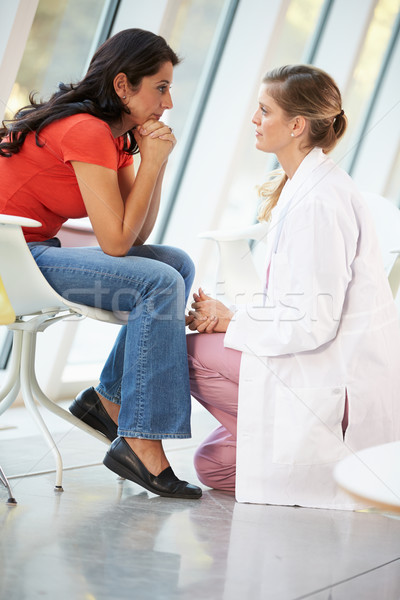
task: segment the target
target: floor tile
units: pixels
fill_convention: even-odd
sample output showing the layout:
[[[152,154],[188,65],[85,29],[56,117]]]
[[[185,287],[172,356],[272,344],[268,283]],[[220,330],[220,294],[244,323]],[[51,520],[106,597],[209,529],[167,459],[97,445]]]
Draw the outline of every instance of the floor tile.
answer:
[[[400,558],[393,562],[379,568],[374,569],[350,580],[338,583],[329,589],[302,597],[312,600],[347,600],[351,599],[372,600],[396,600],[400,598]]]

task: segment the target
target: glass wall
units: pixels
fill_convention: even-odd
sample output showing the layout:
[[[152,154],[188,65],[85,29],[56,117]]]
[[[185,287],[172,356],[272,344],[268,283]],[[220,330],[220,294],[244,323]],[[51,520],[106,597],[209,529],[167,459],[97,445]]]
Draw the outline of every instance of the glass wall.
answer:
[[[399,145],[399,149],[395,158],[391,166],[389,179],[386,185],[385,191],[385,195],[390,198],[393,198],[398,206],[400,206],[400,143]]]
[[[343,102],[348,118],[348,128],[342,141],[332,154],[335,160],[341,160],[341,166],[347,170],[350,170],[358,140],[367,131],[360,131],[360,128],[365,126],[364,119],[369,106],[371,96],[374,92],[376,83],[384,60],[400,8],[400,3],[396,0],[378,0],[372,13],[370,21],[353,70],[351,82],[344,95]]]
[[[178,143],[170,157],[164,179],[163,190],[163,200],[156,225],[149,241],[158,241],[162,234],[163,223],[169,220],[171,198],[177,175],[179,178],[180,164],[186,160],[187,145],[185,141],[191,134],[193,120],[197,118],[198,99],[204,95],[208,69],[210,68],[220,27],[220,21],[224,14],[224,5],[229,4],[229,0],[185,0],[181,2],[169,2],[166,11],[159,33],[163,36],[183,61],[174,70],[174,81],[171,91],[174,107],[172,111],[167,111],[162,118],[173,127]]]
[[[348,129],[344,138],[332,154],[333,159],[341,162],[341,167],[350,169],[359,137],[365,134],[360,128],[374,90],[400,8],[400,2],[391,0],[378,0],[372,12],[364,40],[356,58],[349,87],[343,92],[343,102],[349,122]],[[277,167],[274,157],[267,157],[254,148],[254,128],[249,121],[249,125],[240,145],[238,166],[232,174],[231,184],[226,195],[221,201],[225,203],[225,208],[220,214],[219,221],[215,226],[226,228],[236,227],[241,223],[251,223],[255,218],[258,202],[255,186],[262,183],[263,174]],[[323,0],[292,0],[288,6],[283,24],[276,44],[265,65],[265,71],[280,65],[302,62],[309,63],[311,46],[318,25],[323,26],[319,21],[324,4]],[[383,193],[400,204],[398,178],[398,171],[393,167],[391,179]],[[400,131],[398,127],[395,132],[398,137]],[[329,19],[329,12],[325,18]]]
[[[224,0],[186,0],[182,2],[175,2],[168,5],[162,26],[159,32],[167,41],[183,61],[176,68],[174,74],[174,82],[172,88],[172,94],[174,105],[173,111],[167,113],[177,135],[177,139],[181,139],[193,102],[198,94],[203,72],[218,24],[222,9],[224,4]]]
[[[70,83],[80,79],[84,71],[95,40],[98,28],[102,21],[103,11],[109,0],[40,0],[22,60],[12,92],[8,102],[5,118],[10,118],[21,107],[29,104],[29,94],[33,91],[37,93],[36,98],[47,99],[52,93],[56,91],[58,82]]]
[[[255,221],[258,203],[258,198],[255,187],[263,182],[263,175],[278,166],[274,157],[265,155],[255,149],[254,127],[251,122],[252,113],[250,111],[248,121],[245,125],[238,156],[237,166],[232,174],[231,184],[226,195],[221,201],[225,203],[225,207],[220,213],[219,221],[216,226],[226,228],[234,228],[243,223],[251,223]],[[276,41],[266,63],[262,66],[265,72],[278,66],[300,62],[308,62],[308,53],[319,18],[323,0],[292,0],[289,4]],[[257,109],[257,98],[255,95],[252,111]]]

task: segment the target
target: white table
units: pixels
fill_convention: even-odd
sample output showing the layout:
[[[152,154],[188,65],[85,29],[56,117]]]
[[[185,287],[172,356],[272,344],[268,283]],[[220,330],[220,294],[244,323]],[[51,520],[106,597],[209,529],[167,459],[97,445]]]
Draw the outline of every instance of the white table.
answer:
[[[361,499],[366,500],[373,506],[390,511],[400,512],[400,440],[362,450],[346,458],[337,465],[334,472],[335,481],[348,492]]]

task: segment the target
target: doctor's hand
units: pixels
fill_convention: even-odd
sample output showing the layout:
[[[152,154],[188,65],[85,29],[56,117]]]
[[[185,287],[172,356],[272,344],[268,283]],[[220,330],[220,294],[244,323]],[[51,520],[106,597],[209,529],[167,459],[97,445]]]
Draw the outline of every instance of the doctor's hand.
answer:
[[[189,311],[189,315],[186,319],[186,323],[191,331],[196,330],[201,333],[226,332],[234,313],[221,302],[206,295],[200,287],[198,294],[193,294],[194,301],[191,305],[193,310]]]

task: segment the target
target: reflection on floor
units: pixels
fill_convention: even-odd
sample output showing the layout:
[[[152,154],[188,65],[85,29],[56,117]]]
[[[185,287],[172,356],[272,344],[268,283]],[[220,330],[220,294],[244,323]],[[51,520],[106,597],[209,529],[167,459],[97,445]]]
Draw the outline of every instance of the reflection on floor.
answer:
[[[53,493],[54,476],[52,459],[45,444],[23,409],[10,409],[0,419],[0,464],[9,476],[18,505],[8,508],[6,490],[0,485],[0,598],[10,600],[45,598],[94,600],[129,599],[145,600],[196,599],[219,600],[292,600],[306,598],[317,600],[398,600],[400,596],[400,520],[373,512],[356,513],[271,506],[237,504],[231,495],[205,488],[202,499],[197,501],[164,499],[151,495],[133,483],[119,480],[101,464],[106,446],[56,418],[45,415],[51,429],[56,435],[67,469],[64,474],[64,494]],[[196,483],[192,460],[195,444],[214,424],[203,411],[196,409],[193,416],[194,439],[169,443],[168,455],[177,474]]]

